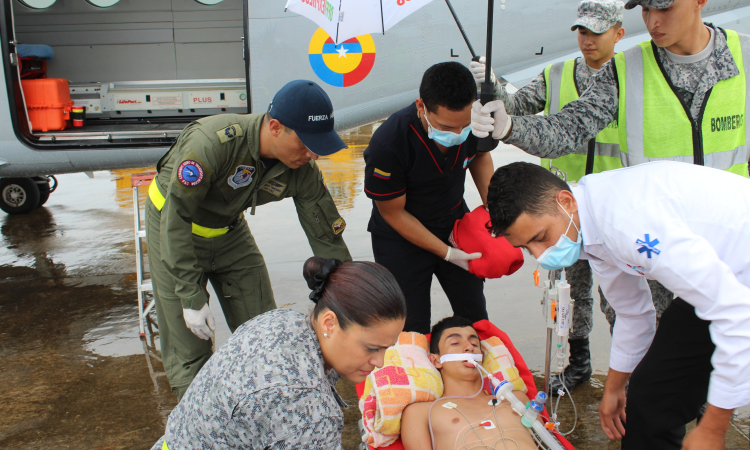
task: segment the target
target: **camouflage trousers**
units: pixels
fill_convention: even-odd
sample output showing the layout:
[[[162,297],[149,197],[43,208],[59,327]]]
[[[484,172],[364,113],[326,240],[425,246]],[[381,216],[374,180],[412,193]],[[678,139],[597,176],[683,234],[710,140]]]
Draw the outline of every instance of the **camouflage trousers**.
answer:
[[[587,260],[579,260],[566,269],[566,280],[571,286],[571,297],[574,301],[573,316],[573,321],[569,336],[571,340],[587,338],[593,327],[593,278],[591,269]],[[648,280],[656,312],[656,323],[657,327],[664,310],[669,306],[674,297],[673,293],[657,282],[652,280]],[[609,323],[611,334],[616,318],[616,313],[607,301],[600,287],[599,289],[600,301],[600,308]],[[550,271],[550,279],[560,279],[562,270]]]

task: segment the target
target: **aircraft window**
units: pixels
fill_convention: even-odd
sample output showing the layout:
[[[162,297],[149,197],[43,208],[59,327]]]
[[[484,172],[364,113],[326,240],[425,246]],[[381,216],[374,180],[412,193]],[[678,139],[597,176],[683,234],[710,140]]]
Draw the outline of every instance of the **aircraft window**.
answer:
[[[209,5],[215,5],[222,2],[224,0],[195,0],[198,2],[202,4]]]
[[[114,5],[120,1],[118,0],[87,0],[89,3],[95,6],[104,8],[113,6]]]
[[[48,8],[54,4],[56,0],[20,0],[21,4],[30,8],[37,9],[43,9]]]

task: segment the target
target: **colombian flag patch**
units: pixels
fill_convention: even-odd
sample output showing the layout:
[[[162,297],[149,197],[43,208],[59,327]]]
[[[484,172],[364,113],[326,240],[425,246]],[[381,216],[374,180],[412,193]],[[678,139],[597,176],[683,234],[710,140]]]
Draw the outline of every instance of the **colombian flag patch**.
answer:
[[[391,173],[386,172],[379,169],[375,168],[373,174],[375,177],[387,180],[391,178]]]

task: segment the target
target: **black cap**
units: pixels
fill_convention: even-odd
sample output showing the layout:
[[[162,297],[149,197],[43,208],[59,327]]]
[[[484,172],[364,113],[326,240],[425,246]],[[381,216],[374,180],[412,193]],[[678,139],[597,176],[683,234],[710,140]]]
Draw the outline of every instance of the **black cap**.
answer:
[[[330,99],[324,90],[317,84],[308,80],[295,80],[287,84],[276,93],[268,110],[272,118],[276,119],[285,126],[295,131],[302,143],[317,155],[322,156],[330,155],[348,147],[338,135],[334,129],[334,112]]]

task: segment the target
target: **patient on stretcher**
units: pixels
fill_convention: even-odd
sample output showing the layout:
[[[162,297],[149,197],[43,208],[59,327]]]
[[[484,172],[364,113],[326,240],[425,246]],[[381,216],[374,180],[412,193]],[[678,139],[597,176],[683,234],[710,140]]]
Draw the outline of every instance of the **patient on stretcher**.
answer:
[[[481,389],[483,381],[481,372],[469,362],[451,361],[441,363],[440,357],[447,354],[473,353],[481,354],[480,340],[470,321],[456,316],[444,319],[432,328],[429,358],[441,374],[444,386],[443,396],[434,402],[413,403],[403,411],[401,427],[401,440],[406,450],[432,450],[432,438],[436,450],[467,450],[471,449],[492,450],[533,450],[538,447],[528,430],[522,425],[520,416],[513,411],[507,401],[496,403],[495,398],[483,391],[472,398],[446,398],[451,397],[472,397]],[[517,398],[524,403],[530,401],[523,392],[513,391]]]

